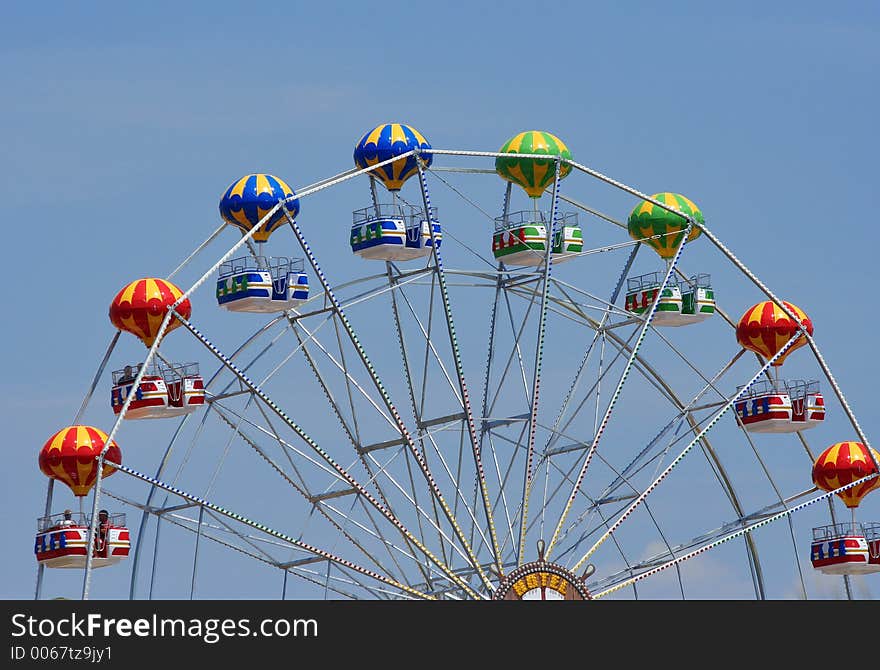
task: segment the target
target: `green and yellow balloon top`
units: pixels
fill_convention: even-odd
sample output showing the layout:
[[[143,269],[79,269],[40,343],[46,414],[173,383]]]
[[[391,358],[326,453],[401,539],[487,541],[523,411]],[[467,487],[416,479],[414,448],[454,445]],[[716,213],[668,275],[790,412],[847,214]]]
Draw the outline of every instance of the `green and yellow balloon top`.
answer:
[[[572,156],[566,145],[557,137],[549,132],[532,130],[520,133],[506,142],[500,149],[500,153],[525,154],[538,154],[547,155],[547,159],[539,158],[507,157],[501,156],[496,158],[495,167],[497,174],[506,180],[521,186],[531,198],[540,198],[545,189],[553,182],[555,175],[555,157],[571,160]],[[571,172],[571,165],[564,163],[560,167],[560,180]]]
[[[688,223],[687,219],[657,205],[645,199],[631,211],[628,220],[628,233],[635,240],[643,240],[650,246],[664,259],[672,259],[681,241]],[[699,224],[704,224],[704,217],[699,208],[688,198],[680,194],[668,192],[653,194],[651,198],[667,205],[694,219]],[[694,241],[701,233],[701,228],[694,226],[688,236],[687,242]],[[644,240],[655,235],[661,235],[653,239]]]

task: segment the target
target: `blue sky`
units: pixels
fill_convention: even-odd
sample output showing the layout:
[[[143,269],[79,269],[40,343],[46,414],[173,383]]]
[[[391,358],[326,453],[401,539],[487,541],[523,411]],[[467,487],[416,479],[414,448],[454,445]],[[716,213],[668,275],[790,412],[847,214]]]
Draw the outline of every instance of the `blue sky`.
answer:
[[[876,86],[880,11],[875,3],[741,3],[722,9],[702,2],[556,3],[543,7],[516,1],[505,3],[390,3],[353,6],[343,3],[153,3],[121,7],[113,3],[47,8],[21,5],[5,9],[1,35],[4,143],[0,195],[5,203],[9,286],[2,339],[5,373],[0,384],[7,448],[2,509],[10,540],[2,558],[0,597],[31,598],[37,569],[31,552],[35,519],[42,513],[47,482],[35,464],[38,451],[50,434],[71,423],[113,334],[106,312],[114,293],[135,277],[167,275],[220,224],[216,203],[231,181],[252,171],[275,173],[296,189],[352,167],[351,151],[362,134],[379,123],[397,120],[417,127],[436,148],[496,151],[512,134],[539,127],[562,137],[578,161],[645,192],[678,191],[701,205],[707,224],[776,294],[802,307],[814,321],[816,340],[870,441],[879,425],[874,410],[878,365],[871,349],[878,324],[870,279],[878,242],[873,213],[877,179]],[[303,224],[330,278],[356,271],[345,243],[351,211],[368,204],[367,186],[359,182],[302,204]],[[735,318],[762,296],[747,281],[721,270],[722,259],[704,239],[693,254],[729,280],[717,299]],[[193,319],[230,349],[259,323],[233,324],[211,301],[211,282],[199,292]],[[582,176],[569,194],[623,221],[633,202]],[[118,440],[137,466],[153,472],[160,458],[144,445],[168,426],[123,426]],[[855,436],[837,407],[810,445],[817,449]],[[99,386],[86,418],[108,432],[113,425],[105,379]],[[489,176],[461,182],[491,206],[500,207],[503,185]],[[708,372],[736,350],[731,340],[693,340],[706,351]],[[195,279],[238,238],[229,230],[186,278]],[[73,572],[53,579],[49,595],[77,596],[81,578]],[[125,597],[128,578],[118,575],[95,584],[98,597]],[[126,334],[110,366],[141,357],[145,350]],[[822,374],[804,350],[789,359],[795,375]],[[861,520],[880,519],[880,500],[868,498],[859,511]],[[809,487],[809,472],[800,453],[789,474]],[[878,597],[877,576],[861,581],[860,597]],[[471,223],[444,220],[451,234],[467,237]],[[188,567],[176,574],[166,561],[169,582],[189,583]],[[208,584],[222,568],[209,562],[199,569]],[[179,332],[180,353],[208,361],[203,349],[183,347]],[[601,228],[596,239],[625,241],[625,235]],[[820,581],[813,597],[836,597],[833,588]],[[245,475],[243,487],[260,488],[262,474]],[[277,597],[266,586],[257,597]],[[810,539],[800,536],[802,558]],[[775,595],[791,594],[784,583]]]

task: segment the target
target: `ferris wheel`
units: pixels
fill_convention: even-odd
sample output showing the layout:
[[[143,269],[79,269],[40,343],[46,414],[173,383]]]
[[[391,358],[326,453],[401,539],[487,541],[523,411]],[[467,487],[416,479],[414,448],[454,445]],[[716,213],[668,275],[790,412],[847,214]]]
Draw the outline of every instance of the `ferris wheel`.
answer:
[[[190,576],[177,598],[196,593],[198,570],[215,552],[239,555],[254,572],[278,575],[279,597],[413,599],[810,598],[817,575],[851,597],[851,580],[880,571],[880,524],[856,515],[860,501],[880,484],[878,460],[816,343],[804,296],[779,297],[730,250],[690,194],[642,192],[578,162],[561,139],[543,130],[519,133],[495,152],[437,149],[410,125],[390,123],[368,131],[354,148],[354,168],[295,190],[280,176],[254,173],[235,179],[221,195],[219,227],[168,276],[139,278],[119,290],[109,309],[116,332],[81,408],[107,397],[105,429],[75,423],[51,435],[40,454],[40,468],[49,478],[46,508],[37,529],[38,599],[46,568],[82,577],[84,599],[103,568],[130,571],[129,598],[149,597],[166,564]],[[144,360],[121,360],[116,345],[133,334],[148,348]],[[63,499],[54,482],[65,482],[81,505],[71,520],[54,513]],[[627,208],[609,215],[591,203],[607,190]],[[328,212],[337,212],[343,201],[352,219],[329,237]],[[758,300],[729,304],[734,287],[747,287]],[[177,274],[198,268],[190,287],[175,284]],[[197,358],[175,359],[184,338]],[[798,378],[786,373],[796,359]]]

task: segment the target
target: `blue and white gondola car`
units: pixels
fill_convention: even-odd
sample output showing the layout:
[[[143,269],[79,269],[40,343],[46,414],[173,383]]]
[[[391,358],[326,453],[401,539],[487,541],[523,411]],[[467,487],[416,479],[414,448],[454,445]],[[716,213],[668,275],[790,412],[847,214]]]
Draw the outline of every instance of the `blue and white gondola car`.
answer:
[[[442,239],[442,230],[437,218],[436,208],[431,208],[430,217],[430,226],[422,210],[410,205],[394,204],[380,204],[376,206],[357,210],[353,214],[353,223],[350,235],[350,243],[353,253],[367,260],[404,261],[425,257],[431,254],[435,242],[439,250]]]
[[[308,276],[303,270],[303,259],[289,259],[285,257],[273,257],[257,256],[239,258],[223,263],[220,268],[216,292],[217,301],[220,306],[231,311],[263,313],[283,311],[298,306],[308,299]]]

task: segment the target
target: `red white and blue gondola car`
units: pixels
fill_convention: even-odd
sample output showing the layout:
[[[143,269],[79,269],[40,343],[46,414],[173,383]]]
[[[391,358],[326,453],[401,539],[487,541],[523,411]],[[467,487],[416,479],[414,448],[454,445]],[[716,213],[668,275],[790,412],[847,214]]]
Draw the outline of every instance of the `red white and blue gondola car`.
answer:
[[[855,574],[866,574],[880,572],[880,523],[856,524],[843,523],[813,528],[813,541],[811,547],[811,561],[814,568],[826,574],[834,575]]]
[[[224,263],[220,267],[216,290],[216,297],[219,305],[228,310],[236,312],[270,313],[288,310],[301,304],[308,299],[309,289],[308,277],[304,270],[303,259],[289,259],[285,257],[270,257],[258,256],[238,258]]]
[[[65,520],[61,514],[39,519],[34,549],[37,562],[49,568],[84,568],[87,560],[87,540],[90,524],[90,519],[83,514],[72,515],[70,520]],[[103,567],[115,564],[128,557],[130,546],[130,534],[125,522],[125,514],[111,514],[106,524],[96,526],[96,538],[93,544],[92,563],[93,567]]]
[[[442,230],[437,218],[436,208],[431,208],[430,222],[426,219],[422,210],[409,205],[395,204],[378,204],[377,206],[356,210],[353,214],[353,223],[350,234],[350,244],[352,252],[362,258],[370,260],[404,261],[425,257],[431,254],[435,243],[439,250],[442,240]]]
[[[135,393],[124,418],[131,419],[168,418],[194,412],[205,403],[205,392],[203,379],[200,374],[197,362],[172,366],[161,364],[151,366],[143,376],[135,390],[134,382],[139,366],[134,365],[112,372],[113,386],[111,392],[111,404],[114,414],[118,415],[128,396]]]
[[[765,381],[754,384],[735,405],[736,412],[746,431],[758,433],[790,433],[815,427],[825,419],[825,410],[824,399],[819,390],[817,381],[790,380],[775,382]]]

